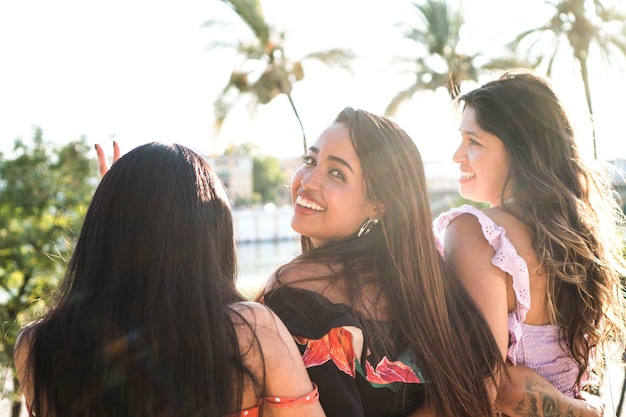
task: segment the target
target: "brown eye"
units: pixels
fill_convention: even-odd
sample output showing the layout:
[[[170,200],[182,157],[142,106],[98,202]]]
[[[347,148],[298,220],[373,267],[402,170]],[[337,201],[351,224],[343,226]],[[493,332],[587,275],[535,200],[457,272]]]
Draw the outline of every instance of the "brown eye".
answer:
[[[339,170],[334,169],[330,171],[330,175],[341,180],[345,180],[345,175],[344,177],[343,173]]]

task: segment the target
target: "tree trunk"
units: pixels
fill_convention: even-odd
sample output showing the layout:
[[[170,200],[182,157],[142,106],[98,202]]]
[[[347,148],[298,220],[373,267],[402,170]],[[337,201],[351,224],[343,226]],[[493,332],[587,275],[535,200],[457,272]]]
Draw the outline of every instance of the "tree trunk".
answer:
[[[286,94],[296,117],[301,128],[301,129],[303,136],[303,140],[304,154],[306,154],[308,149],[307,145],[306,136],[303,125],[300,118],[293,100],[290,94]]]
[[[580,64],[581,73],[583,81],[585,91],[585,95],[590,118],[592,135],[593,145],[593,153],[594,159],[597,159],[597,152],[596,139],[595,124],[591,98],[590,89],[588,70],[587,64],[587,60],[585,56],[579,56],[578,60]]]

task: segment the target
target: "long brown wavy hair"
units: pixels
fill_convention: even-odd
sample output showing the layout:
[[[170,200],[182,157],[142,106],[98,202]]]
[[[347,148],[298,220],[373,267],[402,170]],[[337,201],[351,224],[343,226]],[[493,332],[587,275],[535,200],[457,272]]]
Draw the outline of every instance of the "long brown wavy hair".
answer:
[[[533,247],[547,276],[550,320],[564,329],[567,347],[580,367],[579,381],[585,371],[591,369],[601,373],[609,340],[616,340],[623,346],[625,312],[623,285],[626,269],[624,258],[624,218],[612,181],[612,172],[599,164],[586,164],[580,157],[572,126],[563,106],[548,81],[527,70],[517,69],[504,72],[499,78],[457,98],[459,106],[473,108],[480,127],[496,136],[502,141],[510,159],[510,171],[503,189],[510,187],[515,204],[502,206],[524,223],[531,235]]]
[[[413,140],[395,123],[389,119],[347,107],[334,120],[346,125],[361,165],[368,199],[385,205],[385,213],[378,225],[362,238],[356,240],[356,235],[314,249],[308,236],[301,236],[302,254],[276,271],[275,275],[279,284],[281,274],[295,264],[322,264],[331,267],[332,273],[305,279],[321,279],[345,284],[352,307],[372,305],[374,309],[383,309],[401,336],[401,346],[391,346],[389,340],[381,339],[381,321],[361,320],[367,338],[383,346],[383,354],[409,348],[414,352],[419,366],[429,383],[425,384],[426,400],[441,415],[462,417],[491,416],[493,412],[485,384],[487,379],[496,375],[502,365],[501,355],[486,322],[455,276],[446,270],[442,258],[436,249],[428,193],[421,156]],[[364,288],[372,285],[379,290],[379,299],[365,300]],[[377,317],[376,311],[361,311],[364,317]]]

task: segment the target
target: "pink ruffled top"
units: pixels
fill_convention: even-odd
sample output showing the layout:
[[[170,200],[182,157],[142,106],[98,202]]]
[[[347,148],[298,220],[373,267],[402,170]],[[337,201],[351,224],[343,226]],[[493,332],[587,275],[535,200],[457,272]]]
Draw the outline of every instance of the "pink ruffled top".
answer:
[[[448,211],[437,217],[434,222],[434,229],[438,251],[444,256],[444,242],[445,230],[449,223],[457,217],[463,214],[474,215],[480,224],[484,237],[496,252],[491,260],[492,264],[511,276],[516,300],[515,309],[508,314],[509,342],[507,359],[514,364],[523,364],[535,370],[547,379],[561,391],[570,396],[577,397],[580,389],[576,386],[576,380],[578,373],[578,366],[565,347],[562,329],[556,325],[530,325],[524,323],[531,305],[529,275],[526,262],[517,252],[515,248],[508,238],[504,229],[496,224],[481,211],[469,204]]]

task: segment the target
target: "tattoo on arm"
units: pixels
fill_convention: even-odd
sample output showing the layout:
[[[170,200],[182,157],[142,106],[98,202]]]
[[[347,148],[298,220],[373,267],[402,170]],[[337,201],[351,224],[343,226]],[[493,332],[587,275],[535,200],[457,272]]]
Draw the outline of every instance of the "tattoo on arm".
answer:
[[[584,413],[577,414],[575,409],[565,402],[559,400],[558,396],[560,393],[556,392],[556,388],[550,385],[547,381],[539,379],[535,377],[527,378],[526,385],[526,391],[519,402],[514,409],[514,413],[511,417],[581,417]]]

